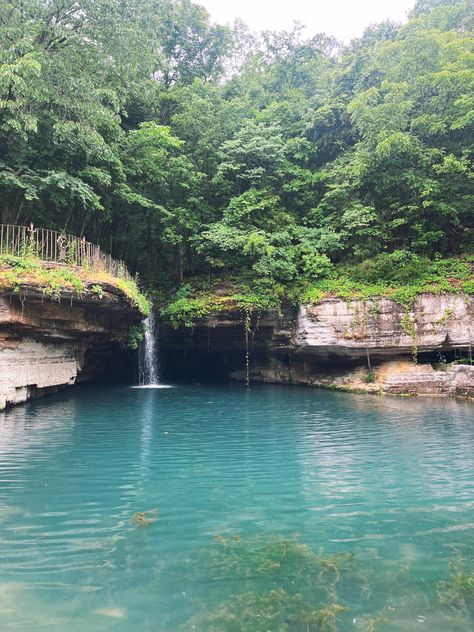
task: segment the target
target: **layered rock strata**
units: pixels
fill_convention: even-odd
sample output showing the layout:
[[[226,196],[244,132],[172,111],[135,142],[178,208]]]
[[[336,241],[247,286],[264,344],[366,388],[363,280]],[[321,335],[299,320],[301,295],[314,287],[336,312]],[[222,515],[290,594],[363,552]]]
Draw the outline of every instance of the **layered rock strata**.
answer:
[[[0,409],[56,390],[61,387],[92,378],[113,365],[125,348],[130,326],[139,322],[141,317],[138,311],[130,306],[119,290],[109,285],[103,286],[100,298],[91,290],[87,290],[79,297],[70,292],[64,291],[54,300],[45,297],[39,288],[25,286],[16,291],[0,295]]]
[[[334,298],[326,299],[315,305],[302,305],[296,310],[287,307],[283,314],[269,313],[252,316],[247,349],[243,313],[231,312],[198,322],[193,329],[162,327],[161,346],[171,372],[188,372],[192,377],[207,374],[241,380],[247,379],[247,351],[249,359],[249,377],[251,381],[297,384],[381,393],[420,395],[450,395],[474,397],[474,366],[470,364],[474,331],[474,297],[455,294],[425,294],[418,297],[409,309],[387,299],[360,300],[346,301]]]

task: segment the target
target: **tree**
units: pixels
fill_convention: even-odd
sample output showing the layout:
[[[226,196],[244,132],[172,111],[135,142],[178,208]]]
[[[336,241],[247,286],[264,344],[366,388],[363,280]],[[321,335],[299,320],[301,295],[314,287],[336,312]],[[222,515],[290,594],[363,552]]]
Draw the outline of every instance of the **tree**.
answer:
[[[231,29],[213,24],[204,8],[188,0],[4,0],[0,6],[0,220],[6,222],[39,224],[88,236],[127,261],[150,283],[177,283],[186,276],[218,268],[223,275],[236,271],[270,282],[292,283],[330,273],[332,262],[357,261],[386,252],[451,253],[470,248],[473,223],[474,84],[471,6],[467,0],[418,0],[406,25],[387,22],[369,27],[362,37],[345,46],[322,34],[305,40],[299,24],[288,31],[253,34],[241,23]]]

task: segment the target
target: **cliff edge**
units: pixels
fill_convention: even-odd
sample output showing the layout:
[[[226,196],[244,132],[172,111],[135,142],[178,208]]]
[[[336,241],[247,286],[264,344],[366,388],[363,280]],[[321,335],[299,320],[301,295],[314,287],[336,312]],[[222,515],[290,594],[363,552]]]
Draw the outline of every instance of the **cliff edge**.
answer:
[[[41,264],[41,273],[44,282],[39,282],[37,270],[26,273],[17,267],[4,264],[0,269],[0,408],[52,392],[64,386],[91,379],[112,368],[127,349],[130,327],[139,324],[143,317],[140,306],[118,280],[90,278],[90,273],[57,266]]]
[[[366,300],[345,300],[338,298],[326,298],[313,305],[301,305],[297,308],[286,307],[279,313],[270,311],[252,314],[249,321],[242,311],[233,310],[198,320],[192,328],[167,326],[162,328],[161,349],[171,370],[202,375],[207,372],[239,380],[292,384],[301,384],[345,390],[406,395],[447,395],[474,397],[474,366],[472,362],[472,343],[474,331],[474,297],[466,294],[425,294],[418,295],[409,308],[387,298],[373,298]]]

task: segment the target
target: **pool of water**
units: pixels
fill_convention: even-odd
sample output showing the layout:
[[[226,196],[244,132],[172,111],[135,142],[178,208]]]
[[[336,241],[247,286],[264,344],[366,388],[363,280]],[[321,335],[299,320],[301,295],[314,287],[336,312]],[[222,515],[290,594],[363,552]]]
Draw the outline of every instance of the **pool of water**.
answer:
[[[3,632],[57,630],[63,632],[114,631],[291,632],[325,630],[389,630],[466,631],[474,629],[474,405],[452,400],[381,398],[275,386],[257,387],[248,392],[242,386],[178,386],[169,389],[97,388],[81,387],[0,414],[0,628]]]

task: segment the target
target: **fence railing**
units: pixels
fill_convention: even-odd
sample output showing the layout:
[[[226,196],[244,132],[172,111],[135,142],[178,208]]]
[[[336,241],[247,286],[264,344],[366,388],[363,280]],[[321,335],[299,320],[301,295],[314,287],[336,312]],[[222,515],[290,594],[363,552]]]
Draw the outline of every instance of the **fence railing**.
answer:
[[[84,267],[95,271],[108,273],[115,277],[129,280],[133,279],[124,263],[111,257],[111,255],[101,250],[100,246],[91,243],[82,238],[48,229],[36,228],[32,225],[26,226],[0,224],[0,254],[9,254],[19,256],[34,256],[44,261],[55,262],[60,264]]]

